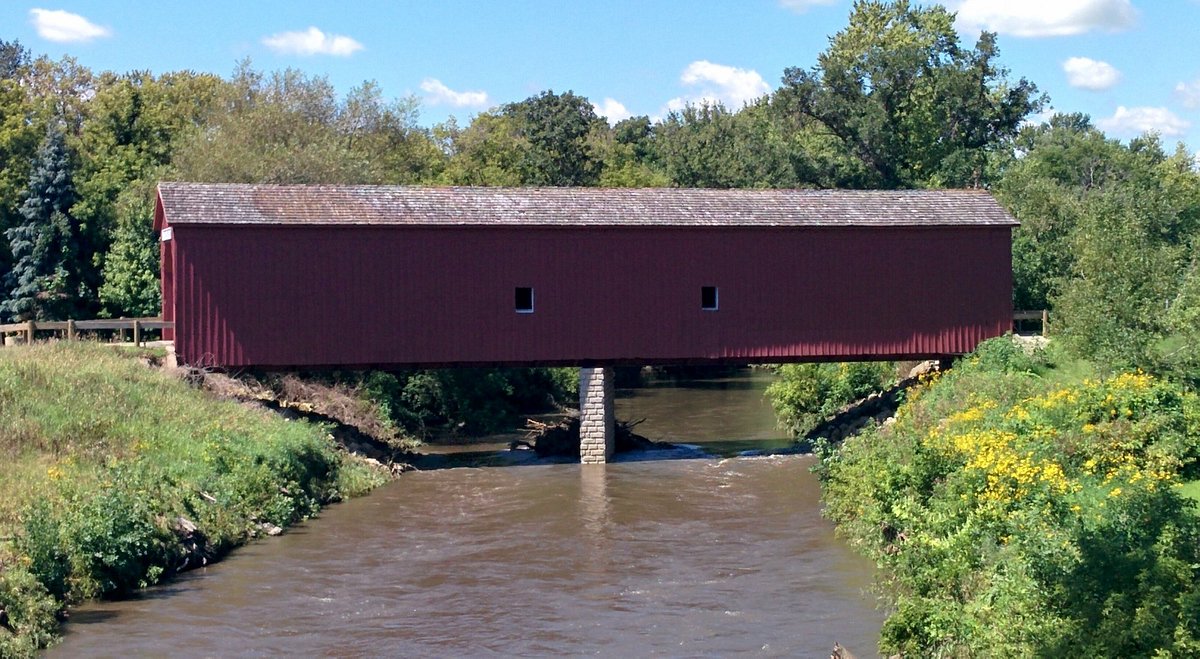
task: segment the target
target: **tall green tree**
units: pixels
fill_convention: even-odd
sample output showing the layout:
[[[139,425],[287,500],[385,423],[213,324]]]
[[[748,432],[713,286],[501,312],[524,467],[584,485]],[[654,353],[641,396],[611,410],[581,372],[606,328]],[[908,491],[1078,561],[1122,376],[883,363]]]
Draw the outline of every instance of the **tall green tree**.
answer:
[[[524,150],[521,176],[523,184],[555,186],[588,186],[598,184],[602,164],[591,148],[590,137],[594,131],[608,131],[608,125],[597,116],[590,100],[569,91],[559,94],[549,90],[519,102],[506,105],[501,113],[512,120],[515,132],[529,147]]]
[[[654,133],[652,124],[647,116],[629,117],[619,122],[609,131],[593,131],[592,136],[595,145],[594,152],[598,154],[603,165],[598,185],[604,187],[666,187],[670,182],[654,155]]]
[[[603,187],[666,187],[671,181],[662,170],[654,152],[654,128],[648,117],[644,115],[618,121],[611,131],[593,131],[592,136],[595,154],[599,154],[602,165],[599,184]]]
[[[0,80],[18,80],[22,71],[28,64],[30,60],[29,50],[17,41],[6,41],[0,38]]]
[[[78,245],[79,232],[78,225],[71,212],[77,198],[72,176],[73,163],[62,128],[53,123],[36,157],[25,201],[20,209],[21,223],[5,231],[15,263],[8,277],[9,296],[0,304],[0,312],[16,320],[76,317],[81,308],[92,297],[83,285],[79,270]]]
[[[0,238],[19,221],[18,211],[24,197],[30,174],[30,166],[45,130],[28,91],[22,83],[30,62],[28,52],[20,43],[0,41]],[[8,273],[12,266],[12,257],[7,240],[0,240],[0,273]],[[0,300],[6,298],[5,277],[0,276]]]
[[[439,179],[441,183],[455,185],[497,186],[518,186],[524,184],[523,169],[530,148],[527,141],[518,134],[512,119],[494,112],[486,112],[479,115],[464,129],[454,124],[444,124],[441,128],[448,144],[449,160]]]
[[[102,283],[98,291],[99,300],[105,313],[111,316],[139,317],[156,316],[161,312],[161,292],[159,274],[160,257],[158,236],[153,229],[155,184],[151,178],[138,182],[120,193],[114,207],[117,220],[111,239],[111,245],[103,264]]]
[[[339,98],[329,80],[291,69],[265,74],[253,69],[249,62],[243,62],[223,90],[220,102],[225,111],[213,115],[204,128],[181,140],[171,160],[181,178],[194,181],[264,183],[413,183],[432,179],[444,164],[444,155],[433,143],[428,132],[415,126],[416,102],[412,98],[390,104],[383,101],[373,83],[354,90],[345,100]]]
[[[174,176],[167,167],[180,140],[201,128],[217,110],[224,82],[217,76],[184,72],[154,76],[147,72],[132,72],[124,75],[103,74],[97,78],[97,93],[89,102],[78,142],[80,164],[76,179],[80,199],[73,211],[80,223],[81,233],[80,255],[85,283],[90,290],[103,290],[106,261],[120,232],[132,224],[145,225],[149,217],[123,218],[121,212],[135,207],[142,210],[153,201],[153,181]],[[120,197],[126,197],[134,190],[146,196],[137,204],[119,202]],[[131,309],[104,307],[101,311],[116,315],[130,315]]]
[[[915,6],[906,0],[891,2],[856,0],[848,27],[834,35],[813,69],[787,68],[776,99],[790,112],[816,121],[838,140],[847,153],[860,160],[870,176],[861,185],[883,188],[981,185],[987,152],[1016,134],[1023,119],[1043,104],[1035,86],[1023,78],[1013,84],[995,61],[998,53],[994,34],[983,33],[973,49],[960,45],[953,14],[940,5]]]
[[[682,187],[727,188],[793,187],[798,184],[790,160],[788,142],[767,101],[759,100],[734,113],[720,104],[690,105],[679,111],[670,113],[655,129],[654,147],[656,155],[673,184]]]

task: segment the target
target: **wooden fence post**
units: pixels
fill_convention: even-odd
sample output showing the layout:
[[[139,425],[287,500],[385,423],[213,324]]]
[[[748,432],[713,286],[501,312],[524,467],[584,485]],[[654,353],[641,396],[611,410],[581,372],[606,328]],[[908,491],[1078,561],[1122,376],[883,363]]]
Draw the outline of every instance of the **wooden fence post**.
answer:
[[[66,336],[68,341],[72,341],[75,339],[76,335],[75,321],[72,319],[68,319],[67,324]]]
[[[141,324],[139,320],[133,320],[133,341],[136,347],[141,347]]]
[[[1042,329],[1041,333],[1043,337],[1046,335],[1048,323],[1048,310],[1043,308],[1041,317],[1042,325]]]
[[[32,345],[34,340],[34,335],[36,327],[35,322],[32,320],[27,321],[26,336],[26,345]]]

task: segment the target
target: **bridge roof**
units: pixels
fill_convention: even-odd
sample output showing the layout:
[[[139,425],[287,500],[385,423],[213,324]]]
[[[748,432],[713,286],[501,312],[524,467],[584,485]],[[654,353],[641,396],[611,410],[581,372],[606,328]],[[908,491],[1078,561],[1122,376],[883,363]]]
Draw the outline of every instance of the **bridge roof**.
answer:
[[[1012,226],[1019,223],[987,192],[980,190],[916,190],[892,191],[830,190],[731,190],[663,188],[536,188],[227,184],[161,182],[157,188],[166,220],[171,224],[274,225],[619,226]]]

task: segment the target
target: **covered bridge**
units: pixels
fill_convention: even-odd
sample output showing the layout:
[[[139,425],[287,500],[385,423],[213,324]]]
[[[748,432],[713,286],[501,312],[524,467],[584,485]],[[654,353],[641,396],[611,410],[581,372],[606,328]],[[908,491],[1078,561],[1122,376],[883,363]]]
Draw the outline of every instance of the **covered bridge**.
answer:
[[[570,365],[892,359],[939,356],[966,352],[1011,327],[1011,218],[986,191],[857,191],[309,186],[174,183],[160,183],[154,221],[161,238],[163,315],[175,323],[175,348],[180,362],[235,367],[291,368],[462,365]]]

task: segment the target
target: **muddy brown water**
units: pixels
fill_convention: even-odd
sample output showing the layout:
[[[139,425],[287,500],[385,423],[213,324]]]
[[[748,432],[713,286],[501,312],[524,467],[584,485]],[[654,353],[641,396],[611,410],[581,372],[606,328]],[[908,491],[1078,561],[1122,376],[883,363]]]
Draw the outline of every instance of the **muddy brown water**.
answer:
[[[761,393],[770,375],[747,371],[724,377],[660,382],[622,392],[616,407],[621,418],[647,418],[637,430],[650,438],[698,445],[714,456],[623,461],[601,467],[511,459],[504,467],[447,468],[411,473],[366,497],[330,507],[318,518],[279,536],[249,545],[214,566],[187,574],[128,601],[92,603],[74,611],[63,642],[51,656],[478,656],[482,655],[717,656],[736,655],[827,657],[835,641],[861,656],[873,655],[883,615],[869,592],[873,566],[852,553],[819,514],[818,483],[808,471],[812,457],[799,455],[737,457],[741,453],[787,446]],[[490,464],[477,445],[472,453],[456,447],[466,464]]]

